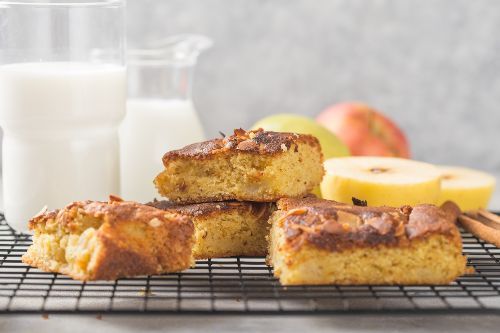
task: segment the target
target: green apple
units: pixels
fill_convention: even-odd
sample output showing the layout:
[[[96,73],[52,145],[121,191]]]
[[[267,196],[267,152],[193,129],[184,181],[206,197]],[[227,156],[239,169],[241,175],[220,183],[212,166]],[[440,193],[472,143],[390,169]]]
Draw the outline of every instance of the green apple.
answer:
[[[315,136],[320,142],[325,161],[326,160],[333,157],[351,156],[348,147],[334,134],[326,128],[316,122],[311,118],[304,116],[289,114],[277,114],[263,118],[252,126],[253,129],[262,128],[269,131],[284,132],[293,132],[303,134],[309,134]]]

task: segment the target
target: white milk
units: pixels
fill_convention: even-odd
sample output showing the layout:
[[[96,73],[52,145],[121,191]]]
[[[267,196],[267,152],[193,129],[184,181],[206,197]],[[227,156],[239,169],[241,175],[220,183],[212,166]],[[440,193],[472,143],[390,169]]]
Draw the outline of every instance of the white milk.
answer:
[[[126,75],[125,68],[120,66],[63,62],[47,63],[23,63],[0,66],[0,124],[4,132],[2,164],[3,168],[4,204],[7,221],[18,230],[26,230],[27,220],[46,206],[50,209],[62,207],[71,201],[88,199],[105,200],[109,194],[119,193],[119,159],[118,126],[125,113]]]
[[[139,99],[129,99],[127,103],[127,113],[120,129],[121,183],[121,194],[124,199],[142,202],[150,201],[159,195],[153,183],[154,177],[163,170],[162,157],[167,151],[180,148],[186,145],[204,140],[203,129],[191,101],[181,100]]]

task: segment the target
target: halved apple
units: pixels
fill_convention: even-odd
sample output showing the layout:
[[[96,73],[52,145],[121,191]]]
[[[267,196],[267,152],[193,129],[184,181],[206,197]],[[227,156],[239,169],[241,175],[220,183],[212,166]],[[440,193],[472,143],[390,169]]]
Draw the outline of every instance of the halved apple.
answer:
[[[367,201],[368,206],[391,206],[414,205],[424,203],[435,204],[439,198],[441,174],[438,168],[430,164],[401,158],[381,157],[345,157],[328,159],[324,164],[326,173],[320,186],[323,198],[351,204],[353,198]]]
[[[442,166],[438,166],[442,173],[441,182],[441,193],[438,202],[439,204],[448,200],[454,201],[463,211],[472,210],[482,208],[487,208],[489,202],[495,187],[496,179],[491,175],[480,171],[462,167]]]

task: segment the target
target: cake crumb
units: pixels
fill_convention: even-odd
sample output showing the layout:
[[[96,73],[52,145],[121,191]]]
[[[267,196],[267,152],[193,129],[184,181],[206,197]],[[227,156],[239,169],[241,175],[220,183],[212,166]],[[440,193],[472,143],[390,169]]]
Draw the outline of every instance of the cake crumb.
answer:
[[[150,226],[155,228],[160,226],[162,225],[162,221],[157,218],[154,218],[150,220],[149,223]]]

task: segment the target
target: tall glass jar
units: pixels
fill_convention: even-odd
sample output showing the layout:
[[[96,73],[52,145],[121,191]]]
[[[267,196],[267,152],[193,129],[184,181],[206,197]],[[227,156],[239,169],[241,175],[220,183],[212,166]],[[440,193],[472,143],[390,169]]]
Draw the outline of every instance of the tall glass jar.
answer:
[[[125,114],[126,92],[126,74],[124,56],[125,41],[124,26],[124,2],[117,0],[44,1],[23,0],[0,2],[0,125],[3,129],[2,162],[4,207],[7,220],[16,230],[26,231],[28,219],[45,207],[52,209],[60,207],[72,201],[89,199],[104,200],[108,195],[119,193],[119,155],[118,126]]]

